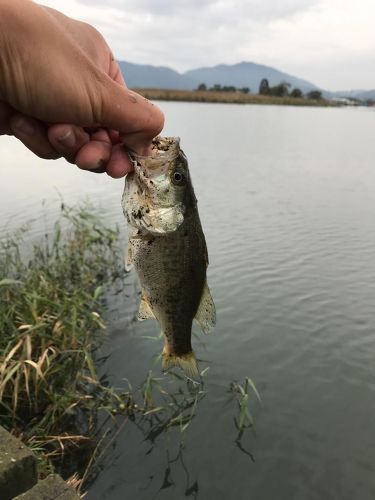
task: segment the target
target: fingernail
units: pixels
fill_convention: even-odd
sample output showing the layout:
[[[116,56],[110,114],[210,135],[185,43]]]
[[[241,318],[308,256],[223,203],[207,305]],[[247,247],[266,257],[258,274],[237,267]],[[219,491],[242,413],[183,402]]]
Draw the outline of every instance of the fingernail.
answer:
[[[68,130],[66,133],[56,139],[65,147],[70,148],[74,146],[76,142],[76,139],[74,134],[72,130]]]
[[[14,129],[22,134],[27,135],[31,135],[34,133],[35,129],[34,124],[30,121],[22,117],[20,117],[15,120],[13,125]]]

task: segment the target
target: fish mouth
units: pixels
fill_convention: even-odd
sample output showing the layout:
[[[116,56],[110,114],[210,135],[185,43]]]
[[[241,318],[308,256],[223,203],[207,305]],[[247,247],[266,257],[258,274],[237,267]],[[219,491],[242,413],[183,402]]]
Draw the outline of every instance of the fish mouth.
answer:
[[[137,206],[136,210],[129,203],[128,210],[128,221],[143,232],[159,235],[174,232],[180,227],[184,220],[185,214],[185,207],[181,201],[170,200],[165,194],[169,191],[169,172],[173,170],[177,158],[184,154],[180,149],[180,139],[176,137],[162,137],[158,136],[152,142],[152,154],[148,156],[139,155],[133,152],[128,153],[135,171],[129,174],[133,184],[126,182],[126,199],[133,200],[132,203]]]
[[[131,151],[128,153],[130,159],[137,174],[140,178],[147,177],[153,177],[157,171],[157,175],[163,174],[169,169],[171,165],[178,157],[180,153],[180,137],[164,137],[158,136],[152,140],[152,146],[151,155],[143,156]]]

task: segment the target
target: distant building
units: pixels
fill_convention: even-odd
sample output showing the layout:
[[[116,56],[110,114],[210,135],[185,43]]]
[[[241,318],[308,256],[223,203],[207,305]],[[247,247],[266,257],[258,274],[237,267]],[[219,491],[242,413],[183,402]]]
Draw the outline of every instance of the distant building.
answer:
[[[331,100],[332,102],[343,105],[350,105],[354,106],[358,105],[358,102],[354,100],[348,98],[340,97],[335,97],[331,98]]]

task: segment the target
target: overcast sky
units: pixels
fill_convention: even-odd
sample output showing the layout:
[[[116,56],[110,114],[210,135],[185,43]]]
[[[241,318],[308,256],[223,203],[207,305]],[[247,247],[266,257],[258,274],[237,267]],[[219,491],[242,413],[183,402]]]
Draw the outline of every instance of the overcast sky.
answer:
[[[44,4],[61,10],[66,14],[93,24],[105,36],[117,59],[143,64],[165,65],[179,71],[223,63],[231,64],[243,61],[249,61],[272,66],[278,69],[305,79],[327,90],[375,89],[375,0],[110,0],[104,1],[94,0],[43,0]]]

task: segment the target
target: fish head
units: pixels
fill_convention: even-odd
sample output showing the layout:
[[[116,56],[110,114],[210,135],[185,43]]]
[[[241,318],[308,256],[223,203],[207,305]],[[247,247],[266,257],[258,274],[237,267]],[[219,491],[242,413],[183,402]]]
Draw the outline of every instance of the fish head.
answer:
[[[129,223],[144,233],[159,234],[175,232],[181,225],[191,206],[195,206],[196,202],[190,178],[187,159],[180,147],[178,138],[156,138],[154,142],[153,155],[145,157],[129,154],[134,167],[134,172],[127,177],[123,205]]]

